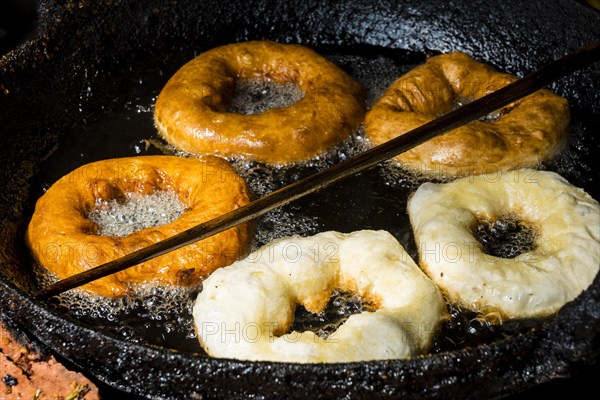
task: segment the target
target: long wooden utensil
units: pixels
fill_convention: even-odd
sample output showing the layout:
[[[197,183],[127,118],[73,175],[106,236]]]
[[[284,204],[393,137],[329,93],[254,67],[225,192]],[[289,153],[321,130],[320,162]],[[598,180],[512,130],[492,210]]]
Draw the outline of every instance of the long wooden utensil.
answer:
[[[246,222],[341,180],[415,147],[441,134],[473,121],[534,92],[559,79],[600,59],[600,41],[599,41],[550,63],[509,85],[446,114],[422,126],[338,164],[309,176],[275,191],[240,208],[125,256],[54,283],[42,289],[33,296],[37,299],[45,299],[144,262],[197,241],[204,239],[242,223]]]

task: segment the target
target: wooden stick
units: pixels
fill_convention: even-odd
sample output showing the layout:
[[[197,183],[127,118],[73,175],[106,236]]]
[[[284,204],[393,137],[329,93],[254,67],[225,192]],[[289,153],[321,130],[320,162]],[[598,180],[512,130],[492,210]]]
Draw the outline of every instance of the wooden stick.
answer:
[[[44,288],[33,296],[37,299],[45,299],[144,262],[197,241],[204,239],[262,215],[276,208],[280,207],[384,161],[419,145],[441,134],[473,121],[534,92],[559,79],[600,59],[600,42],[596,42],[588,46],[548,64],[536,71],[492,93],[459,108],[407,133],[340,163],[286,186],[231,212],[201,224],[154,244],[120,258],[59,281]]]

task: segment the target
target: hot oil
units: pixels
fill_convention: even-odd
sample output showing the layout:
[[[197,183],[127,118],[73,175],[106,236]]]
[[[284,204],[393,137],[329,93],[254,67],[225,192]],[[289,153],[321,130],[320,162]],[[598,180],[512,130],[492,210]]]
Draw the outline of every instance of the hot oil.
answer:
[[[525,332],[543,323],[545,319],[511,320],[504,320],[496,313],[489,315],[477,315],[476,313],[453,306],[449,306],[448,309],[450,316],[448,320],[442,323],[439,334],[434,338],[430,352],[437,353],[456,350],[468,347],[475,347],[480,344],[485,343],[490,343]]]
[[[189,352],[198,351],[198,344],[194,330],[191,312],[191,308],[199,290],[197,287],[192,288],[178,287],[162,287],[146,284],[131,286],[132,294],[121,298],[110,299],[98,295],[73,291],[48,300],[52,305],[80,323],[94,329],[134,343],[157,345]],[[46,283],[55,280],[46,276]]]
[[[228,112],[249,115],[261,114],[269,109],[278,108],[283,108],[291,105],[302,99],[304,94],[294,83],[277,84],[270,80],[260,79],[259,78],[238,80],[236,83],[235,93],[229,107]]]
[[[127,236],[142,229],[164,225],[176,220],[184,213],[185,206],[174,191],[156,191],[148,195],[142,195],[135,193],[127,193],[124,202],[114,199],[101,201],[89,214],[88,218],[97,224],[98,229],[97,234],[101,236],[109,236],[122,237]]]
[[[392,233],[407,249],[412,257],[418,259],[406,210],[407,197],[426,179],[420,176],[404,172],[393,162],[387,162],[267,214],[257,220],[252,248],[257,248],[275,238],[295,234],[305,236],[328,230],[347,232],[363,229],[384,229]],[[159,138],[153,123],[153,103],[169,75],[163,72],[174,67],[162,68],[153,65],[128,73],[123,90],[114,96],[125,96],[96,120],[87,122],[65,134],[63,141],[45,161],[32,185],[32,203],[57,179],[81,165],[98,160],[118,157],[161,154],[189,155],[175,150]],[[73,291],[51,300],[51,304],[67,316],[94,329],[137,343],[158,345],[187,352],[201,351],[194,333],[191,308],[200,288],[164,288],[141,285],[133,288],[135,294],[121,299],[109,299]],[[330,48],[319,51],[357,79],[367,90],[367,108],[371,107],[394,80],[424,60],[423,54],[400,50],[387,50],[367,48]],[[259,197],[365,150],[369,146],[361,127],[352,137],[325,154],[309,161],[285,167],[270,166],[244,159],[230,159],[231,164],[246,180],[254,196]],[[528,323],[519,323],[516,328],[510,324],[503,325],[490,334],[490,325],[481,321],[465,323],[475,318],[462,310],[453,310],[453,318],[445,324],[432,351],[443,351],[494,340],[529,328]],[[238,102],[238,111],[252,113],[265,108],[285,106],[300,96],[293,87],[271,87],[265,92],[263,82],[251,82],[247,89],[241,83],[238,87],[237,101],[245,97],[260,102],[246,107]],[[363,308],[354,299],[344,299],[336,303],[334,299],[323,315],[313,316],[298,310],[296,329],[305,327],[325,336],[349,315]],[[553,167],[570,178],[573,174],[571,167],[578,167],[588,139],[581,138],[587,126],[576,123],[569,149]],[[49,274],[39,272],[40,285],[57,279]]]
[[[475,237],[483,246],[485,253],[497,257],[512,259],[524,253],[535,250],[535,240],[538,232],[533,227],[529,226],[517,216],[508,214],[492,221],[480,221],[472,230]]]
[[[332,334],[352,315],[367,311],[371,311],[367,304],[357,295],[353,293],[344,292],[335,290],[331,294],[329,303],[321,313],[315,314],[309,312],[302,306],[297,307],[295,313],[294,321],[289,331],[296,331],[301,332],[310,330],[314,332],[321,338],[326,339]]]

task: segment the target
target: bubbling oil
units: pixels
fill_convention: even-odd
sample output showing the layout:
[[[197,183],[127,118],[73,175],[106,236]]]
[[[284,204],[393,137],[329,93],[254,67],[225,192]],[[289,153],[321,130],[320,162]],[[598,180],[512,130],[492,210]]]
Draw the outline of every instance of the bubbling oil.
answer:
[[[406,212],[407,197],[422,183],[433,179],[402,169],[397,163],[390,161],[291,204],[268,213],[256,221],[252,248],[256,249],[274,239],[295,234],[306,236],[327,230],[350,231],[360,229],[384,229],[390,231],[416,257],[411,229]],[[153,64],[143,69],[143,78],[127,77],[128,90],[122,90],[124,108],[104,113],[102,120],[90,122],[66,134],[63,141],[52,155],[46,159],[32,188],[32,196],[36,199],[50,184],[76,167],[96,160],[118,157],[163,154],[190,157],[194,155],[174,149],[159,137],[153,123],[153,104],[166,79],[161,66],[157,67]],[[156,286],[149,282],[131,287],[132,294],[123,298],[111,299],[79,291],[72,291],[50,300],[50,304],[67,316],[96,330],[136,343],[157,345],[186,352],[201,352],[193,327],[191,309],[201,286],[189,288]],[[371,146],[360,126],[349,138],[325,153],[305,162],[285,166],[267,165],[243,158],[230,158],[231,164],[246,181],[253,195],[257,198],[364,151]],[[370,108],[394,80],[425,60],[423,54],[400,50],[379,54],[377,49],[364,52],[342,48],[320,52],[360,82],[367,91],[366,106]],[[538,321],[510,322],[497,326],[468,312],[450,307],[453,316],[444,324],[431,352],[447,351],[488,342],[528,329]],[[270,81],[239,81],[228,112],[255,114],[272,108],[285,107],[301,99],[303,94],[294,85],[277,85]],[[322,314],[313,315],[298,307],[293,330],[311,329],[325,338],[351,314],[365,311],[365,306],[354,294],[334,293],[329,306]],[[581,157],[589,146],[585,133],[586,125],[575,123],[569,149],[550,166],[577,184],[580,177],[576,172],[582,165]],[[128,210],[112,211],[102,217],[118,219],[117,215],[131,215],[131,219],[155,220],[154,216],[139,217],[140,207],[131,203]],[[35,265],[38,286],[47,285],[58,278]],[[177,214],[180,206],[162,203],[159,199],[167,216]],[[112,224],[99,221],[99,225],[112,226],[106,234],[128,234]]]
[[[332,335],[351,315],[357,314],[366,311],[372,311],[370,306],[356,294],[337,290],[334,290],[330,296],[330,300],[324,310],[317,314],[312,313],[308,311],[302,306],[297,307],[295,313],[295,317],[292,325],[289,331],[296,331],[300,332],[307,331],[312,331],[320,337],[326,339]]]
[[[185,206],[174,191],[156,191],[147,195],[135,193],[126,193],[126,201],[120,201],[116,199],[100,201],[87,217],[97,224],[97,234],[101,236],[108,236],[123,237],[146,228],[162,226],[176,220],[184,213]]]
[[[131,292],[126,296],[113,299],[87,292],[77,291],[71,291],[50,299],[49,303],[54,307],[61,310],[68,310],[68,316],[75,319],[80,323],[107,334],[135,343],[156,345],[188,352],[195,352],[200,350],[194,329],[191,308],[200,289],[199,287],[174,287],[153,285],[151,281],[144,284],[129,285]],[[54,281],[46,273],[46,282]]]
[[[232,113],[236,113],[248,115],[260,114],[270,109],[277,108],[285,108],[297,102],[303,98],[304,94],[294,83],[287,83],[279,84],[267,79],[251,78],[253,79],[241,79],[236,82],[236,87],[228,111]]]
[[[472,230],[475,237],[483,246],[486,253],[496,257],[511,259],[535,249],[535,242],[537,234],[537,230],[522,221],[517,215],[507,214],[495,220],[487,220],[479,221],[477,225]]]

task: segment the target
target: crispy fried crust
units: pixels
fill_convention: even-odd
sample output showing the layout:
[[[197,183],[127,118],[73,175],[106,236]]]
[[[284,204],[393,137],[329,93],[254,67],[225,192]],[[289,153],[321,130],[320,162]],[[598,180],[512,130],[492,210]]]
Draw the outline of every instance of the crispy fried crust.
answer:
[[[306,47],[295,45],[286,45],[265,41],[256,41],[223,46],[207,51],[184,65],[168,82],[159,95],[155,108],[155,122],[162,136],[175,147],[197,154],[217,154],[225,156],[243,156],[260,161],[272,163],[284,163],[300,161],[311,158],[344,139],[361,123],[364,115],[364,95],[362,87],[348,75],[332,63]],[[246,115],[226,112],[228,105],[234,92],[236,79],[262,78],[279,83],[293,82],[304,92],[304,98],[289,107],[270,109],[260,114]]]
[[[174,235],[189,228],[247,204],[249,200],[246,185],[227,162],[217,158],[190,159],[168,156],[144,156],[100,161],[85,165],[60,178],[38,201],[26,235],[26,240],[36,259],[43,267],[64,278],[110,261]],[[111,276],[98,280],[82,288],[109,297],[126,295],[126,283],[141,283],[151,281],[156,284],[187,285],[197,283],[216,269],[229,264],[246,253],[250,235],[248,226],[240,225],[207,239],[192,244]],[[126,193],[150,194],[156,190],[174,191],[187,209],[182,216],[169,224],[143,229],[125,237],[98,236],[96,224],[87,217],[98,201],[124,198]]]
[[[570,118],[567,100],[547,90],[540,90],[503,108],[499,113],[500,117],[492,122],[476,121],[446,133],[400,155],[395,158],[406,168],[427,174],[454,176],[487,173],[527,166],[533,166],[556,155],[564,143]],[[498,72],[462,53],[450,53],[429,58],[426,63],[415,68],[394,82],[374,107],[367,114],[365,121],[366,134],[373,144],[378,145],[418,127],[451,110],[457,102],[475,100],[501,88],[516,80],[514,76]]]

